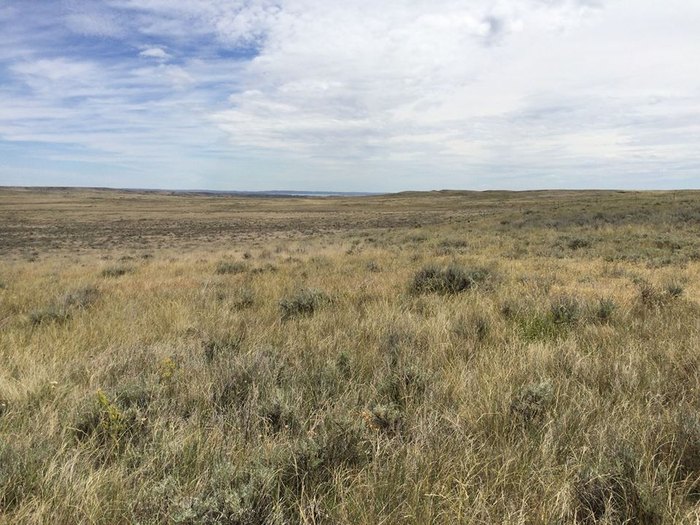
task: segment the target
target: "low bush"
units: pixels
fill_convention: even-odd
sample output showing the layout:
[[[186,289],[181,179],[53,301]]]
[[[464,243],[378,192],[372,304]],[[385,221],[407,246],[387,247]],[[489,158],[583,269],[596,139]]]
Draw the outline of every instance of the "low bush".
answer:
[[[567,243],[567,247],[572,250],[578,250],[584,248],[590,247],[591,245],[590,241],[586,239],[582,238],[572,238]]]
[[[230,356],[239,351],[243,342],[243,335],[239,333],[232,333],[210,338],[203,343],[203,352],[206,363],[211,363],[216,359],[222,356]]]
[[[671,456],[676,464],[676,480],[681,481],[689,482],[690,488],[689,495],[695,499],[700,499],[700,414],[693,410],[685,409],[679,415],[674,423],[673,434],[671,441]]]
[[[281,300],[279,304],[282,320],[288,320],[296,317],[313,315],[320,307],[330,302],[330,298],[322,291],[315,289],[301,289],[292,295]]]
[[[670,298],[677,298],[683,295],[684,291],[684,286],[679,283],[674,282],[667,284],[665,288],[666,292]]]
[[[277,459],[275,466],[283,489],[297,495],[329,482],[339,469],[350,469],[362,467],[372,459],[372,450],[371,443],[356,423],[340,417],[326,416],[323,422],[311,435],[299,440]]]
[[[233,300],[232,305],[234,309],[239,310],[244,310],[250,308],[255,305],[255,294],[251,288],[244,287],[238,290]]]
[[[404,421],[403,412],[396,406],[389,404],[377,404],[362,414],[369,429],[376,431],[382,432],[391,436],[399,434],[404,429]]]
[[[562,324],[569,325],[573,324],[579,320],[581,315],[581,306],[578,300],[574,298],[565,296],[553,299],[550,305],[550,314],[553,321],[557,324]]]
[[[572,486],[571,517],[574,523],[585,525],[594,525],[600,523],[658,525],[662,523],[663,518],[659,511],[663,504],[656,500],[637,478],[634,460],[628,451],[618,451],[608,453],[599,466],[592,467],[588,466],[580,470]]]
[[[103,269],[101,273],[102,277],[111,278],[116,278],[133,272],[133,268],[125,266],[110,266]]]
[[[98,390],[93,399],[88,402],[78,414],[73,427],[73,431],[78,441],[83,442],[89,441],[101,448],[105,459],[123,452],[128,446],[139,443],[147,434],[147,419],[142,409],[137,404],[125,407],[111,400],[102,390]]]
[[[66,308],[86,309],[94,305],[100,297],[101,294],[99,289],[94,286],[86,286],[74,290],[65,294],[62,298],[61,303]]]
[[[532,384],[525,387],[514,396],[510,403],[510,413],[518,423],[527,426],[532,424],[541,422],[552,404],[554,399],[553,385],[547,381],[543,382]]]
[[[237,274],[246,272],[248,269],[248,265],[244,263],[240,262],[228,261],[222,261],[217,264],[216,268],[215,273],[220,275],[229,274]]]
[[[607,298],[605,299],[600,299],[596,308],[595,307],[594,316],[597,321],[601,323],[609,323],[612,319],[614,313],[617,308],[616,303],[611,299]]]
[[[56,305],[52,305],[48,307],[30,312],[29,317],[31,324],[35,326],[43,324],[56,322],[57,323],[61,323],[70,319],[70,313],[66,308]]]
[[[434,266],[427,266],[416,273],[410,286],[411,293],[416,294],[430,293],[449,294],[456,294],[483,285],[491,275],[489,270],[484,268],[468,269],[455,265],[451,265],[445,268],[441,268]]]

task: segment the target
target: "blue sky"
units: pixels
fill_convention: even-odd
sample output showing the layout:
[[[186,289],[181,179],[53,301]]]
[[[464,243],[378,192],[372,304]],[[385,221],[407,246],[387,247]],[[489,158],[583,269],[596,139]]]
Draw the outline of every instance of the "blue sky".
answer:
[[[0,4],[0,184],[239,190],[283,189],[353,191],[396,191],[405,189],[650,188],[700,188],[700,3],[695,0],[386,0],[254,0],[239,2],[232,0],[8,0]]]

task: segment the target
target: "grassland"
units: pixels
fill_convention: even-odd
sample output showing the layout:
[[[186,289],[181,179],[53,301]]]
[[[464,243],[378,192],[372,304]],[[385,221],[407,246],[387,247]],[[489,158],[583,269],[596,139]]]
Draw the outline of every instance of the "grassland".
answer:
[[[258,198],[71,190],[25,190],[0,188],[0,523],[443,524],[623,524],[698,523],[700,509],[700,192],[438,192],[352,198]]]

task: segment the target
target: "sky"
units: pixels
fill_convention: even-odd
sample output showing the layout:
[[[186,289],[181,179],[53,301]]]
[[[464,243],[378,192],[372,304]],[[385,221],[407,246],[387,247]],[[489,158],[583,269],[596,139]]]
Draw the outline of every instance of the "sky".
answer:
[[[71,0],[0,0],[0,185],[81,186],[229,190],[386,191],[444,189],[614,188],[623,189],[700,188],[700,2],[696,0]]]

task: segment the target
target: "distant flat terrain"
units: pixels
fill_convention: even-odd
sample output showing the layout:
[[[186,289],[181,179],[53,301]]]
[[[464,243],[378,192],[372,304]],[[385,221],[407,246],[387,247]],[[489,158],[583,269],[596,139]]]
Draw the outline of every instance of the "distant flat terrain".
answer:
[[[254,243],[274,239],[288,239],[355,231],[380,232],[443,224],[465,224],[472,228],[510,225],[510,230],[534,225],[553,228],[596,227],[607,224],[649,224],[660,219],[669,224],[696,225],[700,219],[700,192],[533,191],[529,192],[411,192],[378,196],[330,197],[233,196],[222,194],[176,194],[158,191],[36,188],[0,188],[0,254],[28,253],[34,250],[66,250],[70,251],[124,249],[135,250],[193,248],[200,245],[237,242]]]

